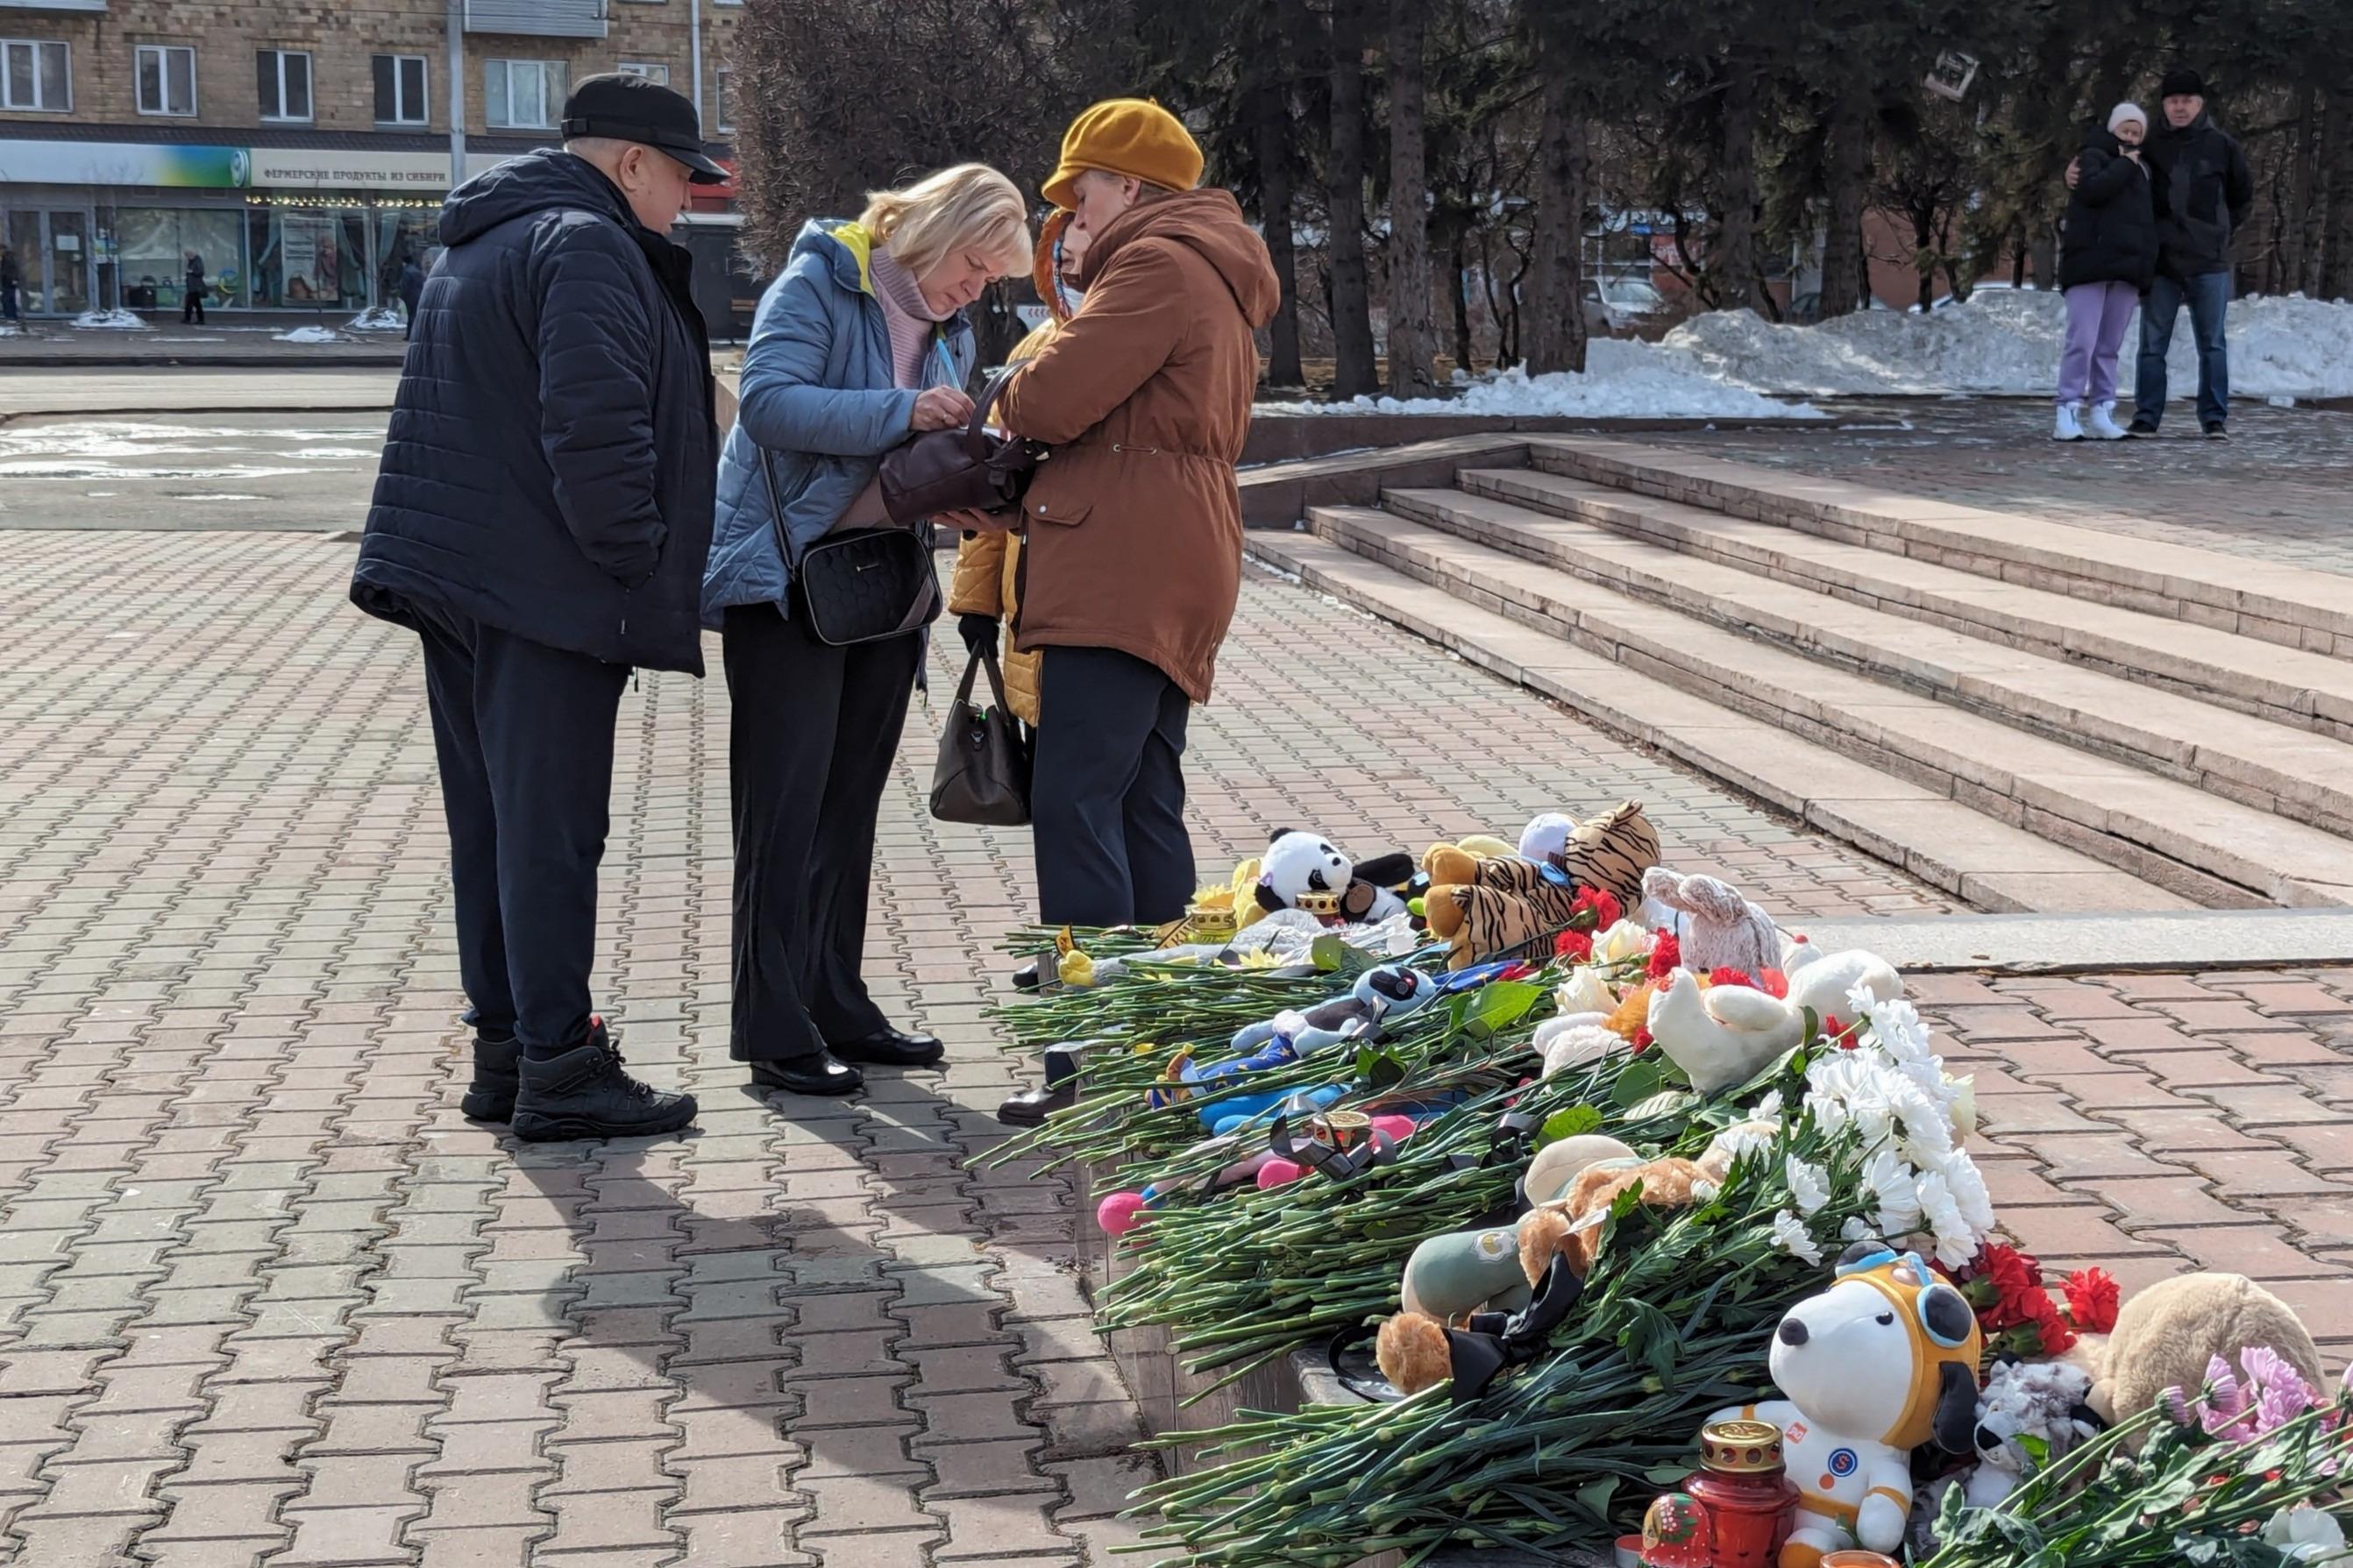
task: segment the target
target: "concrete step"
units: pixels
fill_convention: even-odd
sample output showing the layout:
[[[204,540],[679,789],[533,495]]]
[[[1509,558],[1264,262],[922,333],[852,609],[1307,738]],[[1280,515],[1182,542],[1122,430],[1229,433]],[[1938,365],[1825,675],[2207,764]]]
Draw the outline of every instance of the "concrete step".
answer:
[[[1581,521],[1847,601],[2010,647],[2074,662],[2338,740],[2353,740],[2353,661],[2040,588],[1996,582],[1960,569],[1766,522],[1735,518],[1683,503],[1609,488],[1541,468],[1466,468],[1456,480],[1463,490]]]
[[[1686,692],[1673,721],[1700,729],[1728,709],[1834,749],[1863,768],[1921,786],[1932,799],[1953,799],[2208,907],[2353,905],[2353,845],[2326,832],[1950,705],[1933,696],[1882,683],[1661,604],[1650,603],[1396,514],[1360,509],[1322,509],[1310,515],[1316,532],[1335,542],[1487,610],[1568,640],[1577,648]],[[1911,807],[1899,798],[1875,809],[1888,840],[1904,843]]]
[[[2089,913],[2189,909],[2198,902],[1970,807],[1940,790],[1891,775],[1844,750],[1815,743],[1768,720],[1740,712],[1620,662],[1614,647],[1606,652],[1563,637],[1543,618],[1506,615],[1497,595],[1465,585],[1483,605],[1315,534],[1258,532],[1245,542],[1250,553],[1358,609],[1398,624],[1612,731],[1626,734],[1777,807],[1831,837],[1853,844],[1979,909],[1998,911]],[[1495,556],[1495,563],[1515,575],[1544,572]],[[1397,523],[1377,511],[1357,510],[1352,516]]]
[[[2132,680],[1760,575],[1749,567],[1681,553],[1669,547],[1484,495],[1455,490],[1392,490],[1386,497],[1389,510],[1526,561],[1536,562],[1865,675],[2330,832],[2353,835],[2353,744]]]
[[[1809,477],[1622,441],[1536,436],[1528,438],[1531,466],[1552,472],[1956,567],[1971,573],[2338,657],[2353,657],[2353,578],[2338,574],[1892,492],[1849,481]]]

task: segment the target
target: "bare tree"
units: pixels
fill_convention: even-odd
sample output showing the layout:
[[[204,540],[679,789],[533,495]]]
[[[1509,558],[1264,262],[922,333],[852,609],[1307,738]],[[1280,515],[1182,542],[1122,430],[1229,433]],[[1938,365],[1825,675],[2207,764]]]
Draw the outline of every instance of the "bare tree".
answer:
[[[1335,395],[1344,399],[1371,394],[1378,384],[1370,321],[1368,270],[1365,248],[1364,34],[1363,0],[1333,0],[1330,23],[1331,43],[1327,188],[1330,300],[1335,352]]]
[[[1527,306],[1531,315],[1526,358],[1531,372],[1584,371],[1588,334],[1584,309],[1583,238],[1589,160],[1589,140],[1569,58],[1569,42],[1558,20],[1535,20],[1541,114],[1535,174],[1535,226]]]
[[[1391,0],[1388,49],[1390,237],[1388,251],[1388,383],[1392,395],[1401,398],[1426,395],[1434,388],[1434,324],[1432,320],[1428,211],[1428,167],[1425,134],[1425,48],[1427,31],[1425,0]]]

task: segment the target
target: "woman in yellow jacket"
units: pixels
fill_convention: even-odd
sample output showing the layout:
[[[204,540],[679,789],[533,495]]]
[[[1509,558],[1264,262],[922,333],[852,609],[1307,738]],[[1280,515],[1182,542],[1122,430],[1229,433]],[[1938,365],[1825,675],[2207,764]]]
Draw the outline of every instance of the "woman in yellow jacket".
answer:
[[[996,645],[1000,623],[1009,627],[1018,611],[1021,538],[1005,530],[967,533],[959,545],[948,605],[969,652]],[[1033,263],[1033,283],[1050,315],[1010,353],[1008,364],[1017,364],[1035,355],[1076,310],[1080,296],[1064,280],[1075,275],[1085,248],[1085,235],[1069,232],[1071,213],[1056,212],[1042,227]],[[1035,728],[1039,721],[1039,653],[1016,651],[1008,641],[1000,659],[1007,705],[1020,722]]]

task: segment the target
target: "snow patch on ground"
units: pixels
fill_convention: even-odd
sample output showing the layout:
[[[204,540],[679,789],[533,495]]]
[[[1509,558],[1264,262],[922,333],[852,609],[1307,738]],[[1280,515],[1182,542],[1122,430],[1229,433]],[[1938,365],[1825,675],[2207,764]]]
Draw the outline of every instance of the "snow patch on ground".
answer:
[[[2064,331],[2065,301],[2057,292],[2002,289],[1922,315],[1887,311],[1860,312],[1813,326],[1777,324],[1749,311],[1717,311],[1686,321],[1657,343],[1599,339],[1589,345],[1587,373],[1531,377],[1519,368],[1472,380],[1456,397],[1410,400],[1364,397],[1346,404],[1287,403],[1261,405],[1271,413],[1388,413],[1588,417],[1813,418],[1822,415],[1806,405],[1774,399],[1885,395],[2048,395],[2052,394]],[[2353,396],[2353,305],[2290,296],[2234,300],[2226,316],[2233,396],[2272,402]],[[2178,402],[2194,395],[2198,365],[2187,310],[2179,317],[2168,361],[2169,395]],[[2131,396],[2140,331],[2137,313],[2126,333],[2118,368],[2122,395]]]
[[[315,325],[310,325],[296,328],[285,332],[275,334],[276,341],[296,343],[329,343],[341,342],[340,334],[332,328]]]
[[[1586,372],[1529,375],[1523,366],[1471,381],[1458,397],[1420,399],[1362,398],[1341,404],[1289,403],[1261,405],[1268,410],[1285,413],[1690,418],[1820,418],[1821,413],[1804,405],[1778,402],[1698,368],[1687,356],[1664,354],[1654,344],[1599,339],[1588,345]]]
[[[127,310],[113,310],[87,311],[75,318],[71,324],[78,329],[111,331],[142,331],[150,330],[148,324],[136,314]]]
[[[399,309],[387,306],[375,306],[364,310],[347,323],[345,330],[354,331],[396,331],[405,330],[406,321]]]

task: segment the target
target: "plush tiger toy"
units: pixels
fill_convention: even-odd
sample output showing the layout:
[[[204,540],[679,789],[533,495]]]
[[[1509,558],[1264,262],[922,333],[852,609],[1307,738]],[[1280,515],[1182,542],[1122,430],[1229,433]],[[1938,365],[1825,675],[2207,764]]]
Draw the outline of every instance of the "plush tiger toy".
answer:
[[[1430,869],[1433,883],[1423,906],[1431,933],[1450,942],[1449,968],[1459,970],[1493,958],[1536,948],[1567,927],[1580,887],[1609,892],[1629,910],[1639,904],[1644,871],[1660,861],[1659,838],[1639,803],[1630,801],[1567,832],[1560,849],[1543,862],[1528,858],[1480,858],[1458,850],[1433,850]]]

